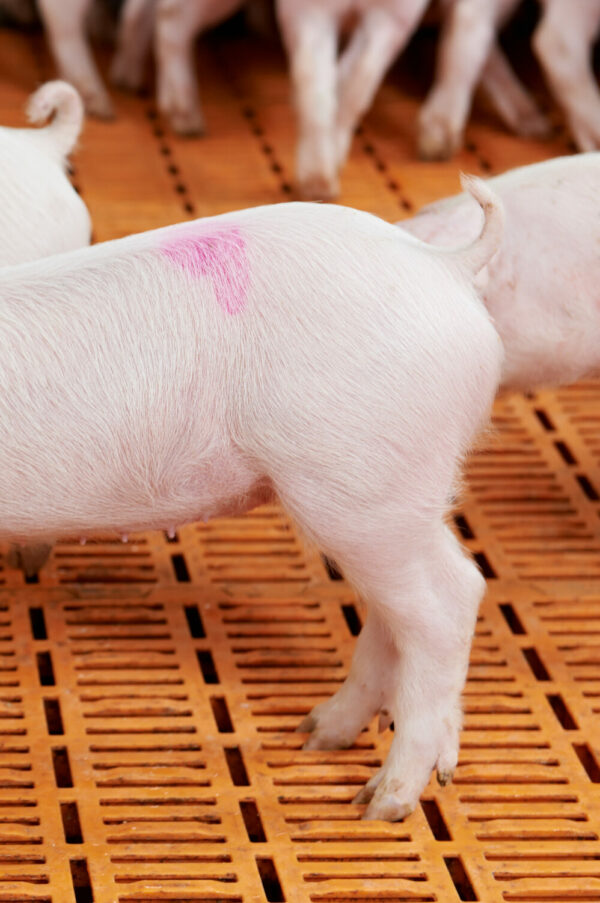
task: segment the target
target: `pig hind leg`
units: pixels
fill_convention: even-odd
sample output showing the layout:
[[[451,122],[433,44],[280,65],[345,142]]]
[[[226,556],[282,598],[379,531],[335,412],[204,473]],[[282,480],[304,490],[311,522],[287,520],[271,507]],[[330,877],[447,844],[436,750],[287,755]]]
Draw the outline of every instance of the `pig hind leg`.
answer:
[[[346,747],[379,710],[387,710],[396,727],[390,755],[380,772],[372,779],[356,801],[365,803],[372,797],[365,816],[369,818],[400,819],[414,809],[434,767],[442,783],[450,780],[457,762],[461,713],[460,696],[466,673],[472,635],[484,583],[475,565],[463,553],[458,543],[442,520],[418,521],[400,502],[368,510],[344,510],[339,499],[315,498],[311,506],[305,494],[296,496],[280,490],[281,499],[307,532],[335,559],[366,601],[370,612],[346,683],[331,700],[318,706],[301,727],[314,730],[307,742],[307,748]]]

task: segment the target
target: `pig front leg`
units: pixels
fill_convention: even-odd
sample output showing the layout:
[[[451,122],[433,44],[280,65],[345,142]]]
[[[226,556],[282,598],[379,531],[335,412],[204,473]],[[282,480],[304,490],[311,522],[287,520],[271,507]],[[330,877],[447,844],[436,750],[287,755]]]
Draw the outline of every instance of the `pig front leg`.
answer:
[[[470,109],[474,92],[481,76],[495,37],[496,26],[501,9],[516,5],[515,0],[454,0],[449,7],[440,38],[436,75],[434,84],[419,114],[418,151],[423,159],[445,159],[450,157],[462,146],[464,130]]]
[[[296,156],[296,174],[300,193],[305,199],[328,200],[338,195],[337,167],[335,143],[335,122],[337,106],[336,88],[337,72],[337,30],[334,18],[316,5],[303,8],[301,3],[296,10],[293,2],[280,3],[278,11],[282,30],[289,57],[298,128],[298,138]]]
[[[545,0],[543,16],[533,38],[534,48],[549,83],[558,101],[565,111],[574,140],[581,151],[592,151],[600,148],[600,96],[592,66],[592,48],[600,27],[600,0],[580,0],[570,5],[562,0]]]
[[[429,0],[404,0],[393,13],[387,9],[375,7],[364,14],[339,62],[338,91],[338,109],[336,131],[336,151],[338,166],[343,165],[348,153],[355,129],[360,119],[368,110],[388,68],[410,39],[423,14]]]
[[[62,78],[72,83],[81,94],[87,111],[93,115],[103,118],[111,118],[113,114],[112,104],[93,59],[86,37],[85,20],[92,0],[71,0],[70,4],[61,0],[39,0],[39,10],[47,31],[52,52]]]

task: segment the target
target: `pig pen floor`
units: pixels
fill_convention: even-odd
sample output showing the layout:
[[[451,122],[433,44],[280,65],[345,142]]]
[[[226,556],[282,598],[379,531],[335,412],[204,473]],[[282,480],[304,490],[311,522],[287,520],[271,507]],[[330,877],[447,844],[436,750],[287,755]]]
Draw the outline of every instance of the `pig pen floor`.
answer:
[[[86,544],[61,542],[34,586],[0,561],[0,901],[71,903],[310,901],[600,901],[600,416],[598,385],[589,381],[556,393],[511,397],[495,406],[495,434],[471,459],[456,526],[488,578],[488,593],[479,619],[465,695],[466,720],[455,783],[442,790],[432,780],[417,811],[402,824],[365,822],[351,799],[384,758],[390,737],[371,727],[349,751],[304,753],[294,729],[303,714],[338,687],[348,667],[361,616],[350,588],[329,573],[277,507],[264,507],[243,518],[181,528],[173,542],[158,533],[135,537],[126,545],[108,538]],[[293,131],[286,78],[278,52],[262,44],[253,48],[233,36],[205,49],[201,65],[210,135],[201,141],[177,140],[157,117],[151,100],[115,95],[119,118],[113,123],[87,122],[73,178],[91,210],[96,240],[240,207],[285,200],[290,194]],[[425,165],[415,161],[411,136],[418,94],[393,73],[357,139],[344,176],[342,201],[397,220],[426,202],[456,190],[458,169],[491,173],[568,150],[564,136],[548,144],[526,143],[506,135],[484,111],[469,130],[469,149],[449,165]],[[41,38],[0,31],[0,123],[18,126],[27,93],[52,73]]]

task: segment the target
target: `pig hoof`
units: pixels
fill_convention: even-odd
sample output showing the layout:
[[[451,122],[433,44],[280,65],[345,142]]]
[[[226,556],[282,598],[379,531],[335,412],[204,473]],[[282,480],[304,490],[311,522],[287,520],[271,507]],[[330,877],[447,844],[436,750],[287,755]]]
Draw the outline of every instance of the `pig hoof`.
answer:
[[[302,720],[295,730],[299,733],[311,733],[315,728],[317,724],[317,718],[315,714],[311,712]]]
[[[382,733],[390,727],[393,722],[393,718],[391,714],[388,709],[382,708],[379,713],[378,728],[378,733]]]
[[[375,784],[372,787],[369,781],[359,792],[354,798],[352,802],[356,805],[365,805],[369,803],[372,799],[374,795],[376,788]]]
[[[418,153],[420,158],[429,161],[450,159],[461,144],[462,136],[453,132],[448,122],[439,117],[425,119],[421,121],[418,142]]]
[[[437,781],[440,786],[445,786],[452,782],[453,776],[453,770],[441,770],[437,769]]]
[[[204,135],[206,132],[206,128],[203,116],[198,110],[175,110],[168,113],[170,123],[173,131],[178,135],[191,137]]]
[[[328,734],[322,731],[315,730],[306,741],[303,746],[303,750],[326,750],[347,749],[352,747],[353,743],[353,739],[345,738],[335,734]]]
[[[412,804],[403,802],[398,799],[392,794],[388,794],[378,798],[374,797],[363,816],[364,820],[380,820],[392,822],[397,821],[401,821],[413,812],[416,806]]]
[[[113,119],[115,115],[112,102],[107,94],[103,92],[102,94],[97,93],[84,95],[84,104],[87,113],[97,118],[108,120]]]
[[[364,805],[370,803],[383,777],[383,768],[380,768],[369,780],[353,799],[353,804],[358,805]]]
[[[323,201],[328,201],[333,199],[338,196],[339,191],[337,183],[335,179],[320,174],[316,174],[302,179],[299,183],[299,191],[301,196],[304,200]]]
[[[360,799],[365,801],[370,800],[368,807],[363,816],[367,820],[376,820],[395,821],[402,820],[414,810],[418,801],[418,797],[414,802],[407,801],[404,783],[400,780],[382,779],[383,775],[379,773],[363,788],[367,793]]]

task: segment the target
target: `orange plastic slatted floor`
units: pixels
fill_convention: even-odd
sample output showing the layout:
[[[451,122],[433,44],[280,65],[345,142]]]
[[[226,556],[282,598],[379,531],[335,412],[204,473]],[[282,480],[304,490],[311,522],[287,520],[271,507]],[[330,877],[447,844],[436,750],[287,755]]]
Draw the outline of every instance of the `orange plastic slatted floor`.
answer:
[[[457,527],[488,578],[489,591],[478,624],[465,696],[466,717],[460,764],[453,785],[442,790],[431,782],[417,811],[401,824],[363,822],[352,796],[384,758],[390,736],[366,731],[350,751],[304,753],[294,727],[312,706],[339,686],[348,666],[361,616],[349,587],[329,575],[316,551],[304,544],[279,508],[264,507],[243,518],[183,527],[174,539],[150,533],[128,542],[60,543],[34,586],[0,562],[0,900],[63,903],[157,901],[299,901],[591,901],[600,899],[600,465],[600,412],[597,383],[584,383],[554,394],[509,398],[495,406],[495,435],[471,459]],[[87,123],[74,177],[91,210],[99,241],[194,216],[283,199],[290,195],[293,131],[285,72],[278,52],[231,37],[204,48],[200,67],[210,135],[201,141],[176,140],[156,117],[151,100],[117,97],[119,119],[111,124]],[[457,187],[457,170],[495,172],[568,150],[565,138],[548,145],[516,141],[481,116],[469,130],[469,149],[448,165],[415,163],[411,136],[417,100],[392,77],[367,120],[344,175],[342,201],[396,219]],[[0,32],[0,122],[21,125],[24,98],[51,70],[40,38]]]

